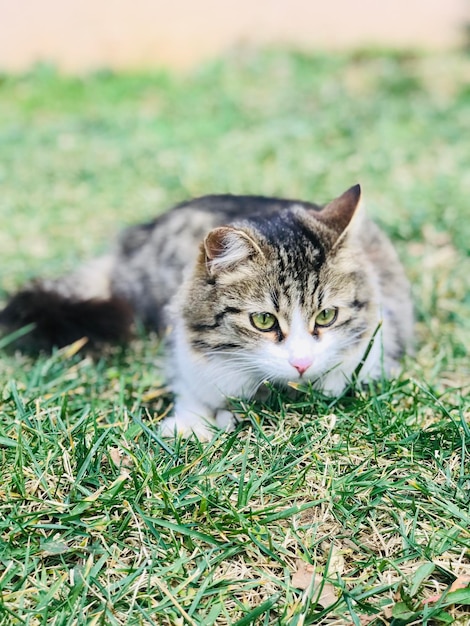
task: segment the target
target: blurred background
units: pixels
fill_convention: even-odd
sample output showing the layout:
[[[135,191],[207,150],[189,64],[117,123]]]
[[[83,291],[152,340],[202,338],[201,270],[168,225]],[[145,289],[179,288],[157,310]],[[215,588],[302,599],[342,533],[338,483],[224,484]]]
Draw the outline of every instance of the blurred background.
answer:
[[[118,68],[169,67],[187,68],[214,57],[239,44],[282,44],[306,51],[318,49],[333,50],[368,46],[442,49],[463,44],[469,7],[466,0],[395,0],[391,3],[374,0],[331,0],[324,2],[313,0],[197,0],[175,0],[168,2],[156,0],[43,0],[36,2],[29,0],[0,0],[0,68],[4,70],[23,70],[38,61],[47,61],[67,71],[80,71],[106,67]]]
[[[470,328],[470,207],[470,57],[466,47],[469,6],[465,0],[396,0],[392,2],[333,0],[260,0],[256,1],[174,0],[170,3],[146,0],[0,0],[0,296],[37,275],[53,276],[108,248],[123,225],[151,219],[178,201],[210,193],[240,193],[274,195],[324,203],[360,181],[369,213],[391,234],[412,280],[423,346],[419,362],[435,369],[435,355],[439,352],[439,377],[456,380],[470,375],[459,359],[468,359]]]

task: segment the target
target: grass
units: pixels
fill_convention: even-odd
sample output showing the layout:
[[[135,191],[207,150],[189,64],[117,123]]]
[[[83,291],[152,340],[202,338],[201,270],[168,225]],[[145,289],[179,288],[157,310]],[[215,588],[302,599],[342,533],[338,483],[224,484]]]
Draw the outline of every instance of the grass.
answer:
[[[470,512],[469,417],[470,275],[469,60],[464,54],[437,55],[373,53],[310,56],[274,50],[261,52],[239,51],[184,76],[164,73],[121,75],[105,72],[68,79],[43,66],[24,76],[0,78],[1,287],[4,295],[34,275],[55,275],[106,248],[121,225],[152,216],[184,198],[210,192],[263,193],[324,202],[359,180],[363,186],[369,211],[393,237],[412,281],[417,313],[416,352],[396,380],[331,401],[305,387],[294,397],[275,391],[267,404],[232,401],[245,419],[234,434],[217,436],[211,443],[159,441],[155,426],[170,406],[160,368],[162,354],[156,338],[137,339],[128,350],[111,350],[97,361],[76,354],[73,347],[36,359],[3,353],[0,368],[0,624],[56,625],[103,624],[277,625],[330,624],[468,624],[470,619]]]

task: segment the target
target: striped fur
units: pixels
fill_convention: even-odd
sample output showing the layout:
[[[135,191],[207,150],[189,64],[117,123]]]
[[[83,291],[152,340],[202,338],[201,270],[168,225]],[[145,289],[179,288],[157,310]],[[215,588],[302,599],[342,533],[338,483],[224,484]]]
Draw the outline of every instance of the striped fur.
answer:
[[[162,424],[163,435],[196,433],[201,439],[210,436],[211,426],[230,424],[225,400],[231,396],[251,397],[266,379],[284,386],[288,381],[308,380],[319,389],[331,395],[340,394],[369,352],[359,372],[360,381],[392,374],[412,340],[412,312],[409,287],[393,247],[378,227],[366,218],[360,206],[360,189],[357,185],[322,208],[310,203],[253,196],[208,196],[187,202],[149,223],[127,229],[111,255],[58,280],[39,281],[14,296],[0,316],[0,322],[7,332],[31,322],[36,325],[28,337],[35,346],[63,345],[85,334],[94,342],[127,339],[133,316],[163,334],[168,328],[168,373],[175,395],[175,413]],[[256,314],[266,314],[274,325],[266,329],[255,326]],[[325,326],[320,322],[325,311],[333,321]]]

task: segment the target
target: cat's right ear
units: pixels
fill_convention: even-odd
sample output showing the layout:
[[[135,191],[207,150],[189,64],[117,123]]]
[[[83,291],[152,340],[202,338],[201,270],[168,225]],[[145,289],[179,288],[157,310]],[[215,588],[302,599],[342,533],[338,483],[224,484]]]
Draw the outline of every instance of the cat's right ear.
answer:
[[[361,201],[361,186],[357,184],[349,189],[340,196],[329,203],[320,211],[315,214],[316,219],[324,223],[329,229],[335,233],[337,243],[350,231],[353,221],[356,221]]]
[[[206,266],[211,274],[230,269],[254,256],[256,254],[264,255],[259,245],[246,231],[228,226],[223,226],[214,229],[208,233],[203,243]]]

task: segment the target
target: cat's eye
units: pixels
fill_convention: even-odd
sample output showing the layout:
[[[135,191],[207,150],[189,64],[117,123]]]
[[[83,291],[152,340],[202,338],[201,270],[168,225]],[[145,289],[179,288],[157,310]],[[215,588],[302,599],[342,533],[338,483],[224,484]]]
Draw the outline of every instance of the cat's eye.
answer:
[[[273,314],[266,312],[259,313],[254,313],[250,315],[251,322],[254,327],[261,331],[270,331],[276,328],[278,324],[277,319]]]
[[[336,308],[326,308],[317,315],[315,319],[315,325],[321,327],[327,327],[333,324],[336,320],[338,312]]]

